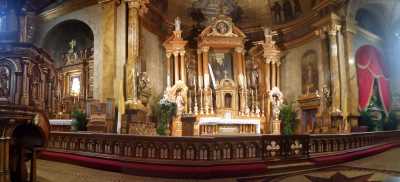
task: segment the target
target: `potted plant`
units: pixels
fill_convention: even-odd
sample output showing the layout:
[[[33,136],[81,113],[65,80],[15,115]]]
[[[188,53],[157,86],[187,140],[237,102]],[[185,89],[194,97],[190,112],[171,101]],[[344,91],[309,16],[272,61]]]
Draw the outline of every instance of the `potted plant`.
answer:
[[[76,109],[71,113],[72,119],[73,117],[73,122],[71,124],[71,130],[74,131],[85,131],[86,129],[87,122],[86,115],[85,113],[77,109]]]
[[[162,135],[166,135],[168,134],[169,124],[172,118],[176,113],[177,109],[177,107],[176,103],[170,101],[164,98],[160,100],[159,104],[160,108],[159,113],[159,122],[157,128],[157,134]]]
[[[283,125],[282,132],[283,135],[293,135],[296,127],[296,115],[297,115],[295,111],[292,103],[283,105],[282,106],[280,110],[280,119]]]

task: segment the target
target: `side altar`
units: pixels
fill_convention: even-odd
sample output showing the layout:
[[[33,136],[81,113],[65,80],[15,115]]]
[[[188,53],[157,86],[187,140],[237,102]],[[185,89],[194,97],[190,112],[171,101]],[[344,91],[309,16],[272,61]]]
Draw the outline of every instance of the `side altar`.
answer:
[[[246,57],[245,44],[246,35],[233,23],[231,18],[224,15],[220,15],[213,18],[212,22],[198,35],[196,49],[186,47],[187,41],[183,40],[179,17],[175,21],[175,29],[172,35],[163,43],[166,50],[166,58],[167,82],[166,95],[177,104],[177,115],[170,124],[171,136],[182,136],[185,130],[190,130],[191,135],[246,135],[271,133],[272,129],[272,103],[269,96],[270,89],[278,86],[278,72],[274,68],[275,72],[265,71],[266,66],[262,66],[263,62],[258,63]],[[267,31],[266,41],[271,39],[271,32]],[[280,134],[280,127],[273,133]],[[269,77],[276,79],[266,79],[267,72]],[[277,48],[273,53],[277,56]]]

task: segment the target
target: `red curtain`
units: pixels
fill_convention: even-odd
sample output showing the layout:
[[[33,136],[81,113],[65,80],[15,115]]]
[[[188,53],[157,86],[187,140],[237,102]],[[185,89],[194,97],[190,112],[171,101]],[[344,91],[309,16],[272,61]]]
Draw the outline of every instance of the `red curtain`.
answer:
[[[357,71],[359,91],[359,109],[364,110],[368,107],[373,91],[374,82],[376,81],[378,86],[379,94],[385,112],[387,113],[390,111],[391,101],[391,97],[389,80],[387,74],[383,61],[382,57],[378,49],[370,45],[365,45],[357,50],[356,55]]]

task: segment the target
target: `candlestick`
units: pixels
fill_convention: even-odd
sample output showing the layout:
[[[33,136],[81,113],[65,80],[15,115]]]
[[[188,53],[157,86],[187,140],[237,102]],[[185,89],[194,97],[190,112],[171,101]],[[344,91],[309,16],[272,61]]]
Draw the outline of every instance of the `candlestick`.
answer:
[[[201,115],[204,114],[203,101],[203,90],[201,87],[200,92],[200,113]]]

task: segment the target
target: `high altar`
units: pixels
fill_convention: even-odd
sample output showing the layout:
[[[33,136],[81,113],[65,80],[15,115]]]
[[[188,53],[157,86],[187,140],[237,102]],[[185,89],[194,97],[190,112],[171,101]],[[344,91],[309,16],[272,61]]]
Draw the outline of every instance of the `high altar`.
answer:
[[[244,44],[247,36],[233,23],[231,18],[224,15],[219,15],[198,35],[197,50],[191,50],[186,48],[187,41],[182,39],[179,17],[175,22],[175,31],[164,43],[167,59],[167,85],[166,92],[174,98],[178,108],[178,114],[172,121],[172,135],[181,136],[187,130],[194,131],[188,135],[243,135],[267,133],[271,130],[272,105],[268,95],[270,90],[279,85],[279,50],[272,39],[272,33],[269,29],[265,30],[265,42],[258,42],[251,53],[256,54],[261,53],[264,59],[253,59],[246,61]],[[184,56],[197,51],[197,56]],[[189,57],[197,57],[197,60],[190,60]],[[184,122],[193,122],[190,125]],[[275,134],[279,134],[278,128]]]

